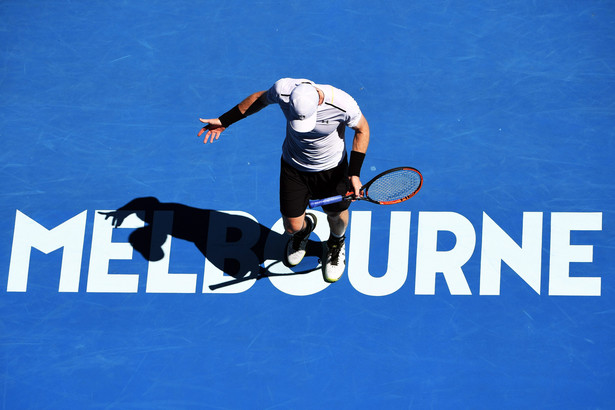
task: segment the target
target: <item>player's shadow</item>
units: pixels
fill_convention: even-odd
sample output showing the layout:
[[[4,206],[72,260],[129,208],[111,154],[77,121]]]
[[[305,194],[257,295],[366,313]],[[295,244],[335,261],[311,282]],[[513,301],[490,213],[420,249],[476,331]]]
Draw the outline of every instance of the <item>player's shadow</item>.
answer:
[[[233,279],[210,287],[212,290],[249,280],[273,276],[304,274],[312,270],[281,274],[269,271],[272,266],[282,263],[288,236],[275,232],[252,219],[245,216],[212,210],[196,208],[176,203],[162,203],[154,197],[136,198],[115,211],[104,213],[112,222],[115,227],[120,227],[127,216],[135,213],[146,225],[136,229],[129,236],[129,243],[148,261],[159,261],[165,256],[162,246],[167,239],[167,235],[194,243],[198,250],[214,265]],[[320,256],[322,251],[321,243],[310,240],[307,245],[306,256]],[[274,262],[267,267],[261,266],[268,260]]]

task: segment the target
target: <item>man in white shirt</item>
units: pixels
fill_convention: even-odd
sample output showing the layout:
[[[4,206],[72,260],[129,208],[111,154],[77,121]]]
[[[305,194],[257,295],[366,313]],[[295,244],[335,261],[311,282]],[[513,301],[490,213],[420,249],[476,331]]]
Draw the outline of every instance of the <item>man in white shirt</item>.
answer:
[[[275,103],[279,105],[287,120],[286,137],[283,144],[280,180],[280,207],[286,232],[292,236],[287,245],[285,262],[290,266],[295,266],[303,259],[308,239],[317,222],[315,215],[306,211],[309,200],[344,194],[349,190],[361,196],[360,170],[369,142],[369,126],[354,99],[345,92],[330,85],[320,85],[306,79],[283,78],[277,81],[270,89],[253,93],[226,113],[215,119],[199,119],[205,125],[197,135],[205,134],[204,143],[213,142],[231,124],[259,111],[266,106]],[[325,253],[323,257],[323,277],[328,283],[336,282],[342,275],[345,268],[345,233],[348,223],[348,201],[323,206],[330,228],[330,237],[325,244]],[[347,126],[355,130],[349,162],[346,154],[345,131]]]

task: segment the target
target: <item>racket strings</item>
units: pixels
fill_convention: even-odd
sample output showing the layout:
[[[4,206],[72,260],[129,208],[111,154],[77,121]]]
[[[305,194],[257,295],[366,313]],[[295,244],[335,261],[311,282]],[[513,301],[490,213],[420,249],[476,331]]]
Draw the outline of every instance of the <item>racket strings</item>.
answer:
[[[383,175],[374,181],[368,188],[367,195],[373,200],[380,202],[384,202],[397,201],[408,197],[415,193],[420,186],[421,182],[421,178],[419,173],[410,169],[401,169]]]

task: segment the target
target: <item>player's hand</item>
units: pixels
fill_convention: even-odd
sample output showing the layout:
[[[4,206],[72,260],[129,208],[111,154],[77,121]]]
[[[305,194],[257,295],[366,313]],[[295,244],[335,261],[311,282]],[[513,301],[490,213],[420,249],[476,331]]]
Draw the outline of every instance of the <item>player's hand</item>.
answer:
[[[352,187],[352,189],[356,197],[360,197],[364,195],[361,189],[363,185],[362,184],[359,177],[352,175],[354,176],[349,176],[349,180]]]
[[[222,133],[226,128],[222,126],[220,120],[216,118],[217,119],[199,119],[202,123],[206,124],[199,132],[197,136],[200,137],[203,133],[207,131],[203,142],[207,144],[208,140],[211,144],[214,140],[219,138],[220,133]]]
[[[123,211],[119,211],[103,212],[99,211],[99,214],[105,215],[105,220],[109,219],[110,217],[112,220],[112,227],[117,228],[121,226],[123,222],[126,218],[128,216],[134,212]]]

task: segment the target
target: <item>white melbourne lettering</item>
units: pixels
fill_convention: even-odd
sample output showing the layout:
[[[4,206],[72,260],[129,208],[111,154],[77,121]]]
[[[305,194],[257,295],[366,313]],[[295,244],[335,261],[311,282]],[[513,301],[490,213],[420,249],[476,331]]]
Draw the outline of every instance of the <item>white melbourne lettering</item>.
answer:
[[[550,214],[550,250],[543,251],[543,212],[523,212],[521,242],[517,243],[487,214],[483,212],[482,241],[480,248],[480,295],[500,295],[502,263],[506,263],[534,293],[541,294],[541,268],[543,252],[548,253],[548,295],[601,296],[601,277],[576,276],[570,272],[571,263],[593,263],[593,248],[591,244],[570,244],[573,231],[602,231],[602,212],[555,212]],[[212,263],[209,256],[205,259],[202,293],[241,293],[251,289],[261,271],[266,272],[272,285],[283,293],[300,296],[315,294],[329,287],[322,279],[319,268],[313,268],[298,274],[270,256],[275,255],[283,229],[281,219],[275,223],[266,239],[264,254],[269,256],[263,263],[252,250],[263,239],[261,229],[255,217],[244,211],[226,211],[219,214],[238,216],[256,223],[231,226],[233,218],[214,218],[208,226],[206,253],[220,260],[232,259],[238,271],[247,272],[245,278],[222,287],[216,286],[229,280],[222,263]],[[453,212],[419,212],[416,239],[416,257],[414,293],[420,295],[434,295],[436,291],[436,276],[441,274],[451,295],[472,295],[464,267],[476,251],[477,236],[473,224],[463,215]],[[50,230],[17,209],[7,285],[7,292],[27,292],[32,247],[47,254],[59,249],[63,250],[58,292],[79,292],[88,211],[83,211]],[[400,291],[408,279],[411,236],[411,212],[390,212],[389,243],[386,272],[369,272],[372,211],[353,211],[351,215],[350,232],[348,244],[348,281],[358,292],[372,296],[384,296]],[[86,292],[103,293],[138,293],[140,279],[146,272],[108,273],[111,260],[131,260],[134,255],[132,244],[112,241],[113,229],[138,229],[144,227],[143,219],[134,214],[127,217],[119,228],[114,228],[111,221],[97,210],[94,217]],[[153,218],[153,237],[166,237],[162,246],[162,257],[147,264],[145,293],[196,293],[198,272],[182,273],[169,273],[173,211],[155,211]],[[439,232],[448,232],[455,236],[455,245],[449,250],[438,250],[438,236]],[[229,242],[224,239],[229,228],[240,229],[239,239]],[[315,233],[321,241],[328,237],[327,224],[319,224]],[[326,216],[318,211],[319,218],[324,221]]]
[[[252,287],[256,279],[248,280],[231,285],[222,287],[216,290],[211,290],[210,286],[225,282],[229,280],[229,276],[224,273],[219,267],[206,258],[205,263],[203,293],[240,293],[245,291]],[[226,242],[212,241],[207,241],[207,254],[216,254],[218,259],[222,259],[233,256],[234,250],[238,246],[250,249],[259,239],[258,224],[243,226],[242,234],[240,242],[235,242],[231,248]],[[225,238],[227,227],[222,219],[213,219],[208,226],[208,238]],[[242,255],[243,257],[239,264],[243,264],[250,267],[258,267],[258,260],[253,253],[247,252]],[[246,212],[240,211],[223,211],[230,215],[238,215],[257,222],[256,218]]]
[[[133,247],[128,243],[124,243],[112,242],[113,227],[110,221],[105,219],[105,216],[99,212],[110,212],[108,211],[99,211],[95,212],[87,286],[87,292],[116,293],[136,293],[138,290],[138,285],[139,277],[138,273],[128,274],[109,274],[109,264],[111,260],[130,260],[133,256]],[[136,229],[144,226],[143,221],[133,214],[124,219],[120,229]]]
[[[47,254],[60,248],[64,248],[60,275],[59,292],[78,292],[82,257],[84,243],[87,212],[85,211],[79,214],[51,230],[47,229],[21,212],[17,210],[8,279],[7,292],[26,292],[27,286],[31,249],[35,248]]]
[[[377,277],[371,276],[368,269],[369,265],[371,229],[371,212],[365,211],[358,211],[352,213],[349,249],[348,274],[349,281],[356,290],[364,294],[374,296],[384,296],[394,293],[402,287],[406,280],[408,272],[408,264],[410,237],[410,226],[411,212],[391,212],[387,271],[383,276]]]
[[[436,274],[442,272],[452,295],[470,295],[471,291],[463,272],[462,267],[469,260],[473,253],[476,241],[476,235],[472,224],[462,215],[452,212],[421,212],[419,216],[415,294],[430,295],[435,294]],[[448,231],[453,233],[457,239],[454,247],[447,251],[437,251],[438,231]]]
[[[552,214],[551,225],[551,244],[549,278],[549,295],[556,295],[601,296],[601,277],[570,277],[570,263],[574,262],[589,263],[593,261],[593,247],[589,245],[571,245],[571,231],[602,231],[602,213],[578,213],[563,212]]]
[[[501,262],[506,262],[536,293],[540,295],[541,279],[541,262],[543,215],[539,212],[525,212],[523,216],[522,246],[518,246],[487,214],[483,212],[483,223],[480,276],[480,295],[500,295]]]

